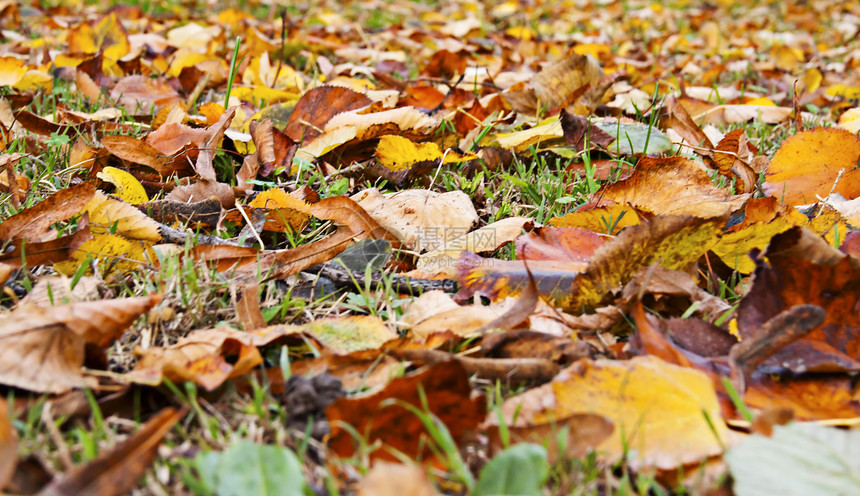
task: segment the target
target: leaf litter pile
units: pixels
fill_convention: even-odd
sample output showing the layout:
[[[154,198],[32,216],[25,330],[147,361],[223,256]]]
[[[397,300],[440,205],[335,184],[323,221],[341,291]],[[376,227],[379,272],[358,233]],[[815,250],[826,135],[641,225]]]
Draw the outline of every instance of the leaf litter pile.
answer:
[[[394,494],[857,494],[860,328],[860,5],[850,2],[411,2],[360,3],[118,6],[0,2],[0,275],[3,285],[0,337],[0,490],[29,494]]]

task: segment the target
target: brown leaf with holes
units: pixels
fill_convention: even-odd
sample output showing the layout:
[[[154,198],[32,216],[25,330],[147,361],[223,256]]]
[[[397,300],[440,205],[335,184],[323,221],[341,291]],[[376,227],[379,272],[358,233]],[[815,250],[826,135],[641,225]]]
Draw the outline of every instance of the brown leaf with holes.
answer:
[[[222,326],[212,329],[194,331],[183,337],[174,345],[166,347],[156,347],[140,351],[140,358],[133,370],[124,375],[125,379],[134,383],[154,386],[161,384],[165,378],[175,382],[192,381],[209,391],[216,389],[228,379],[245,375],[261,363],[263,359],[254,343],[254,335],[232,329],[226,326]]]

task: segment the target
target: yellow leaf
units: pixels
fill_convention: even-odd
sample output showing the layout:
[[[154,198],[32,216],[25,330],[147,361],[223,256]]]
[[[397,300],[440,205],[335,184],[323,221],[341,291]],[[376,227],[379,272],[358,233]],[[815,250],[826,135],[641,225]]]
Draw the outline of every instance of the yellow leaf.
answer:
[[[206,118],[206,125],[210,126],[218,122],[218,121],[225,111],[225,108],[221,105],[217,103],[211,102],[207,102],[199,107],[198,112]]]
[[[800,87],[798,91],[803,91],[809,93],[816,91],[820,86],[823,79],[823,76],[819,70],[815,68],[810,68],[805,71],[799,82]]]
[[[0,86],[11,86],[17,83],[24,75],[27,71],[27,65],[25,61],[12,57],[0,57]]]
[[[501,147],[516,152],[521,152],[527,149],[534,144],[563,138],[563,130],[558,116],[547,119],[536,126],[527,130],[510,133],[501,133],[495,136],[496,140]]]
[[[241,100],[251,102],[265,100],[267,104],[295,101],[300,97],[300,93],[296,91],[288,91],[269,88],[265,86],[254,86],[250,87],[244,86],[242,87],[234,87],[231,93]]]
[[[820,198],[828,196],[833,188],[845,198],[854,198],[860,195],[860,171],[856,167],[860,154],[860,138],[843,129],[833,128],[816,128],[795,134],[784,141],[768,165],[764,187],[766,193],[789,205],[799,205],[815,203]]]
[[[54,65],[57,67],[75,67],[87,60],[89,60],[87,56],[78,55],[58,54],[54,60]]]
[[[770,99],[766,97],[758,97],[744,103],[746,105],[750,105],[769,106],[776,107],[777,105]]]
[[[547,224],[556,227],[575,227],[589,230],[596,233],[615,235],[626,227],[636,225],[640,223],[638,215],[635,209],[629,205],[624,203],[582,211],[572,212],[564,216],[550,219]]]
[[[637,271],[654,263],[658,263],[665,268],[672,270],[683,270],[711,248],[718,241],[724,222],[722,218],[702,219],[689,216],[659,216],[647,222],[627,228],[616,237],[599,248],[589,261],[588,269],[574,280],[571,290],[571,301],[565,309],[575,311],[588,310],[598,305],[609,292],[629,282]]]
[[[182,70],[187,67],[191,67],[206,61],[218,61],[226,72],[227,68],[226,63],[221,59],[211,55],[193,52],[182,52],[175,57],[171,63],[167,75],[171,77],[178,77]]]
[[[385,325],[382,320],[374,316],[352,316],[343,318],[318,320],[303,326],[303,330],[313,336],[336,353],[345,353],[367,349],[376,349],[386,342],[397,337],[396,333]]]
[[[53,86],[53,77],[50,75],[44,72],[36,70],[28,70],[20,80],[13,85],[13,88],[20,90],[33,90],[42,89],[50,91]]]
[[[98,261],[100,271],[103,276],[110,274],[119,274],[139,270],[142,265],[152,265],[158,260],[150,242],[131,240],[112,234],[98,234],[81,245],[79,249],[72,253],[71,259],[53,265],[56,271],[67,276],[72,276],[89,256]],[[85,273],[90,275],[94,272],[89,267]]]
[[[860,107],[856,107],[846,111],[840,116],[838,126],[839,127],[847,130],[853,134],[860,132]]]
[[[88,212],[91,232],[95,235],[104,233],[119,234],[126,238],[156,242],[161,241],[162,237],[157,223],[135,207],[121,200],[110,197],[97,190],[95,195],[84,208],[83,212]]]
[[[264,208],[270,210],[264,229],[268,231],[284,231],[288,227],[295,232],[301,230],[310,218],[310,208],[308,204],[288,194],[280,188],[274,188],[260,194],[250,202],[249,206],[256,208]]]
[[[393,135],[387,135],[380,138],[376,151],[376,157],[382,165],[393,171],[404,169],[417,162],[424,161],[431,161],[442,158],[442,154],[438,146],[432,142],[417,144],[406,138]]]
[[[767,247],[772,237],[791,228],[794,224],[782,218],[778,218],[768,224],[756,223],[736,232],[725,234],[711,250],[729,267],[743,274],[750,274],[755,268],[755,264],[748,255],[753,248],[763,249]]]
[[[794,72],[798,65],[804,61],[804,55],[801,50],[784,46],[777,46],[773,48],[772,47],[770,55],[777,67],[785,71]]]
[[[513,26],[504,31],[507,35],[518,40],[525,41],[530,41],[536,37],[536,32],[530,28],[526,26]]]
[[[602,55],[607,55],[611,53],[611,49],[608,45],[602,44],[579,44],[574,47],[573,51],[581,55],[590,55],[599,60]]]
[[[135,205],[149,201],[146,191],[142,185],[134,176],[127,172],[114,167],[109,166],[104,168],[101,172],[97,173],[97,177],[114,185],[116,189],[114,196]]]
[[[617,461],[627,454],[634,468],[656,468],[668,470],[720,454],[730,442],[731,434],[721,418],[721,411],[711,379],[705,374],[697,370],[669,364],[655,357],[636,357],[629,361],[581,360],[558,376],[551,383],[555,406],[536,416],[534,421],[540,423],[560,419],[575,413],[593,413],[605,416],[615,424],[613,434],[597,447],[597,451],[607,453],[612,461]]]
[[[860,87],[855,86],[853,87],[849,87],[845,85],[840,83],[828,87],[825,93],[831,97],[841,97],[847,99],[856,99],[860,98]]]

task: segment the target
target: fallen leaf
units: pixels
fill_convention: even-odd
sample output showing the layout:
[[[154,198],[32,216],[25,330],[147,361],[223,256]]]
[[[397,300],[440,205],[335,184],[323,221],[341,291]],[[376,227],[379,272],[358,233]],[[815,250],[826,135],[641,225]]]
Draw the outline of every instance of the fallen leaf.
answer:
[[[460,191],[453,191],[441,194],[427,190],[405,190],[383,196],[376,188],[356,193],[352,198],[380,225],[393,233],[402,243],[416,251],[433,250],[444,247],[449,242],[466,234],[477,221],[478,216],[468,196]]]
[[[638,357],[626,362],[580,360],[557,376],[551,383],[506,400],[502,408],[506,418],[512,417],[514,410],[519,408],[518,420],[512,425],[523,425],[529,422],[548,423],[575,413],[592,413],[606,416],[615,426],[614,434],[596,448],[605,452],[610,460],[620,460],[627,454],[629,463],[638,468],[650,467],[668,470],[722,453],[724,446],[732,443],[733,436],[720,419],[720,408],[710,377],[698,371],[669,364],[653,357]],[[684,432],[684,438],[678,438],[677,432]]]
[[[5,488],[11,479],[18,461],[18,440],[8,415],[8,408],[7,403],[4,399],[0,398],[0,488]]]
[[[843,129],[823,128],[816,128],[793,135],[784,141],[768,166],[764,188],[767,193],[779,199],[781,203],[792,205],[808,204],[817,202],[819,198],[827,197],[831,191],[836,191],[846,198],[854,198],[860,195],[860,171],[855,170],[857,161],[860,157],[860,138]]]
[[[160,384],[165,378],[175,382],[192,381],[210,391],[215,389],[228,379],[245,375],[262,362],[262,358],[254,343],[253,335],[234,330],[225,326],[212,329],[193,331],[173,345],[165,348],[150,348],[141,352],[142,356],[132,371],[124,375],[125,380],[135,383],[155,386]]]
[[[364,436],[369,443],[382,442],[382,448],[373,450],[370,454],[371,459],[396,460],[395,456],[384,447],[388,446],[412,458],[420,456],[426,459],[432,455],[426,444],[431,441],[419,417],[402,406],[406,404],[426,413],[431,413],[446,426],[455,442],[476,428],[486,415],[486,407],[483,398],[471,398],[468,376],[460,363],[452,361],[435,365],[419,373],[392,380],[384,390],[368,397],[352,399],[339,398],[326,409],[326,416],[333,426],[329,446],[338,456],[349,457],[355,452],[354,440],[347,430],[339,426],[339,422],[347,423]],[[418,391],[419,386],[427,400],[423,405]]]
[[[104,349],[141,315],[149,310],[161,299],[158,294],[147,297],[114,299],[106,301],[76,303],[51,307],[21,306],[0,321],[0,340],[3,344],[0,353],[0,383],[37,392],[61,393],[71,389],[88,385],[80,367],[84,364],[84,347],[88,343]]]
[[[704,170],[688,159],[681,157],[655,158],[646,157],[639,160],[631,176],[621,181],[604,186],[597,194],[603,203],[608,199],[618,204],[626,203],[656,214],[693,215],[703,218],[722,216],[741,208],[749,195],[733,195],[726,189],[715,186]]]
[[[149,420],[134,434],[90,462],[76,467],[50,484],[43,490],[42,494],[96,494],[104,496],[125,494],[137,485],[139,479],[150,466],[157,454],[157,448],[173,426],[187,414],[188,407],[179,410],[167,407]]]
[[[629,281],[637,270],[657,262],[663,267],[672,270],[682,270],[694,262],[717,242],[721,231],[722,221],[718,219],[700,219],[688,216],[661,216],[639,225],[630,227],[598,249],[588,263],[588,269],[574,280],[571,286],[571,297],[566,308],[578,311],[595,308],[611,290]]]
[[[810,423],[795,422],[784,426],[774,426],[772,435],[768,437],[758,435],[750,436],[746,441],[731,448],[725,456],[734,480],[734,492],[739,496],[752,496],[778,493],[788,496],[808,494],[849,494],[860,490],[857,476],[860,472],[860,466],[857,462],[857,448],[860,442],[860,432],[842,430]]]
[[[419,466],[379,461],[375,463],[366,476],[359,482],[356,493],[359,496],[400,496],[404,494],[410,494],[416,496],[438,496],[439,494],[429,479],[425,470]]]

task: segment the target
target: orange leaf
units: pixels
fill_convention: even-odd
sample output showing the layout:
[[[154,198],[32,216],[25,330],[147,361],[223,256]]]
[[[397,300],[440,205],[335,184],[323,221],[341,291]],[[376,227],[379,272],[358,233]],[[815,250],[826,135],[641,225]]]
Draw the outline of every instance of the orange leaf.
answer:
[[[860,196],[860,170],[856,168],[860,154],[860,138],[846,130],[834,128],[816,128],[793,135],[784,141],[768,166],[764,186],[766,192],[786,204],[795,205],[817,203],[818,197],[825,198],[833,189],[847,199]],[[841,173],[840,181],[836,183],[837,178]]]

